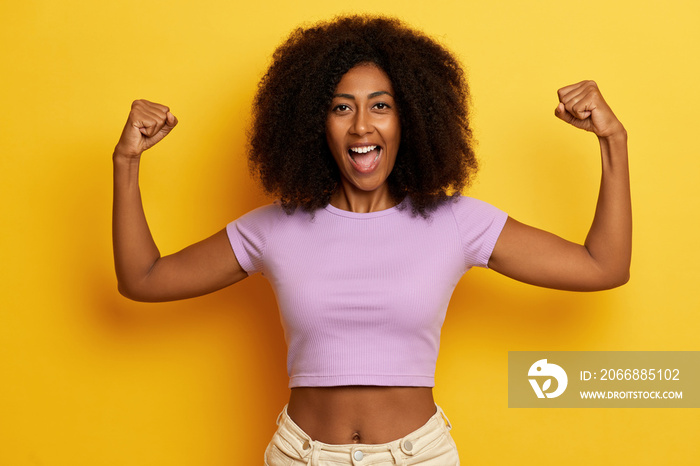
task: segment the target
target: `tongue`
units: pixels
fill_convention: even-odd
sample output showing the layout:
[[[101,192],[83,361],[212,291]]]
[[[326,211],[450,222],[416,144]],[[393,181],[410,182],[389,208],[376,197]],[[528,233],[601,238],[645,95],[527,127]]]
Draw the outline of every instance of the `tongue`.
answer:
[[[370,167],[374,161],[377,155],[377,149],[375,149],[363,154],[356,154],[358,153],[353,154],[353,159],[359,167],[366,169]]]

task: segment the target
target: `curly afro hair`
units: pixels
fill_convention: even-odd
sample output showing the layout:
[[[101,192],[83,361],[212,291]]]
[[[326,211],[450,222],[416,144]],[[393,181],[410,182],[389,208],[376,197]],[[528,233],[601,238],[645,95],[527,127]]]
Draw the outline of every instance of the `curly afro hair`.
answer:
[[[343,75],[358,64],[373,63],[386,72],[392,82],[401,125],[401,140],[394,168],[387,180],[390,194],[396,203],[409,196],[414,213],[426,218],[433,209],[469,184],[477,169],[468,117],[468,87],[461,66],[452,54],[432,39],[393,18],[366,16],[349,16],[295,30],[273,54],[271,65],[260,82],[253,106],[253,121],[249,136],[249,159],[251,171],[259,177],[265,190],[279,199],[286,212],[290,213],[299,207],[310,212],[326,206],[340,182],[340,173],[327,144],[325,126],[334,91]]]

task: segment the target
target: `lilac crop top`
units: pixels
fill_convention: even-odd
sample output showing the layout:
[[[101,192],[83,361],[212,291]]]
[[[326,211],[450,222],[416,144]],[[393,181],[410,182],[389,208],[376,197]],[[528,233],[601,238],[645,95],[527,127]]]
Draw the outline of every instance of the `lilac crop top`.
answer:
[[[451,295],[461,276],[472,266],[486,267],[494,246],[507,218],[505,213],[486,203],[469,197],[459,197],[453,202],[444,202],[427,220],[410,214],[412,209],[395,207],[382,211],[362,214],[341,210],[330,205],[316,211],[314,216],[299,209],[292,215],[285,214],[279,205],[273,204],[253,210],[227,226],[227,232],[236,258],[247,273],[261,272],[271,283],[276,295],[288,349],[289,387],[359,385],[433,387],[441,329]]]

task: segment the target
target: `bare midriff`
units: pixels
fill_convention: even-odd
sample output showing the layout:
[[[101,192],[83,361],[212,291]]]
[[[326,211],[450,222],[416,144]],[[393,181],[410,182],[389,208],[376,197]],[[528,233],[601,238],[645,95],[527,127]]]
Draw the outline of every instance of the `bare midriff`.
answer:
[[[329,444],[376,444],[387,443],[401,438],[424,425],[436,411],[431,387],[424,387],[341,386],[343,387],[298,387],[292,389],[287,412],[291,419],[314,440]]]

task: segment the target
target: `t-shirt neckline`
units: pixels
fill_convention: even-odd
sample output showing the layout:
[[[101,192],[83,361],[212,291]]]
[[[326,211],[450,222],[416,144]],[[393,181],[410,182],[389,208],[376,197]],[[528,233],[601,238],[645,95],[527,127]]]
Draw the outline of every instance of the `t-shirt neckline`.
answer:
[[[384,216],[389,215],[395,213],[399,211],[399,207],[405,202],[405,200],[400,203],[387,209],[371,212],[365,213],[361,213],[344,210],[336,207],[330,204],[326,205],[325,209],[332,214],[348,218],[361,219],[370,219]]]

